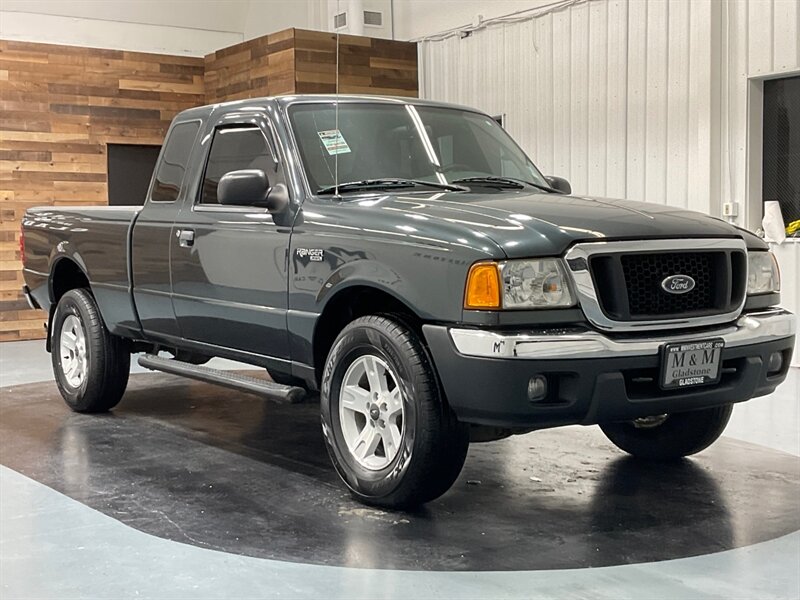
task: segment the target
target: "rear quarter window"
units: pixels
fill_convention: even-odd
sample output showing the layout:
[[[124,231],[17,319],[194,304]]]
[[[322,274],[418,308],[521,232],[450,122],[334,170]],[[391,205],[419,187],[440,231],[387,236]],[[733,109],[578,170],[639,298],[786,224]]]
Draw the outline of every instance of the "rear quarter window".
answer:
[[[150,199],[155,202],[172,202],[178,198],[183,182],[188,160],[200,127],[200,121],[192,121],[177,124],[173,127],[168,136],[161,160],[158,166]]]

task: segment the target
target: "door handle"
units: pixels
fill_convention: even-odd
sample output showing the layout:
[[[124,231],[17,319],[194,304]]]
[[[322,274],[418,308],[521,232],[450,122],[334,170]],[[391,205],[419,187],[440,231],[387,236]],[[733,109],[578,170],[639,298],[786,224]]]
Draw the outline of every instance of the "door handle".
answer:
[[[179,240],[179,246],[187,248],[192,247],[194,244],[195,233],[194,230],[188,229],[179,229],[177,232],[177,236]]]

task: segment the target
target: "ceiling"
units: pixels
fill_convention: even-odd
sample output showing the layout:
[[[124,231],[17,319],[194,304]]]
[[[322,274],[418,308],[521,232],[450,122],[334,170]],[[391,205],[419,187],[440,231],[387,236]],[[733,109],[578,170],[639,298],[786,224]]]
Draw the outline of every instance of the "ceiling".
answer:
[[[209,0],[202,2],[187,0],[104,0],[100,2],[95,0],[2,0],[2,11],[32,13],[68,17],[143,24],[240,33],[244,32],[251,0]],[[261,3],[265,0],[254,0]]]

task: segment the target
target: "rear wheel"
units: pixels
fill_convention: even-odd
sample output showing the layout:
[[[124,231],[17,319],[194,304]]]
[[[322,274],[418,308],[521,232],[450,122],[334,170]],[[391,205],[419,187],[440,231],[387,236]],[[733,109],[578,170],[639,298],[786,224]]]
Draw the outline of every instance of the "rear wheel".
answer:
[[[73,411],[91,413],[108,411],[119,403],[126,388],[130,369],[130,353],[127,341],[110,334],[103,323],[94,299],[85,288],[67,291],[60,299],[54,315],[51,343],[51,356],[56,383],[66,403]]]
[[[626,422],[601,424],[600,427],[611,442],[621,449],[636,457],[654,460],[672,460],[700,452],[717,440],[723,432],[730,418],[733,408],[731,404],[707,409],[648,417]]]
[[[395,508],[414,506],[433,500],[448,490],[459,475],[466,457],[469,441],[469,428],[457,420],[444,399],[430,361],[418,336],[408,327],[390,317],[368,316],[355,320],[342,331],[334,343],[325,365],[321,389],[321,406],[323,429],[330,456],[340,476],[356,497],[365,503]]]

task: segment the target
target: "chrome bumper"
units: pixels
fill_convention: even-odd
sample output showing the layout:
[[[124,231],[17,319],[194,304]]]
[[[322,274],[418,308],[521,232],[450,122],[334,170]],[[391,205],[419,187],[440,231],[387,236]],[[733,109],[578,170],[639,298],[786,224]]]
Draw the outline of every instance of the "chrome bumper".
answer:
[[[575,359],[656,355],[665,343],[714,338],[722,338],[727,348],[755,344],[794,335],[796,331],[796,320],[793,314],[782,309],[771,309],[740,316],[734,324],[693,333],[674,334],[645,337],[613,338],[594,330],[569,328],[513,333],[502,333],[472,329],[450,328],[449,334],[458,352],[462,355],[497,358],[541,359]]]

